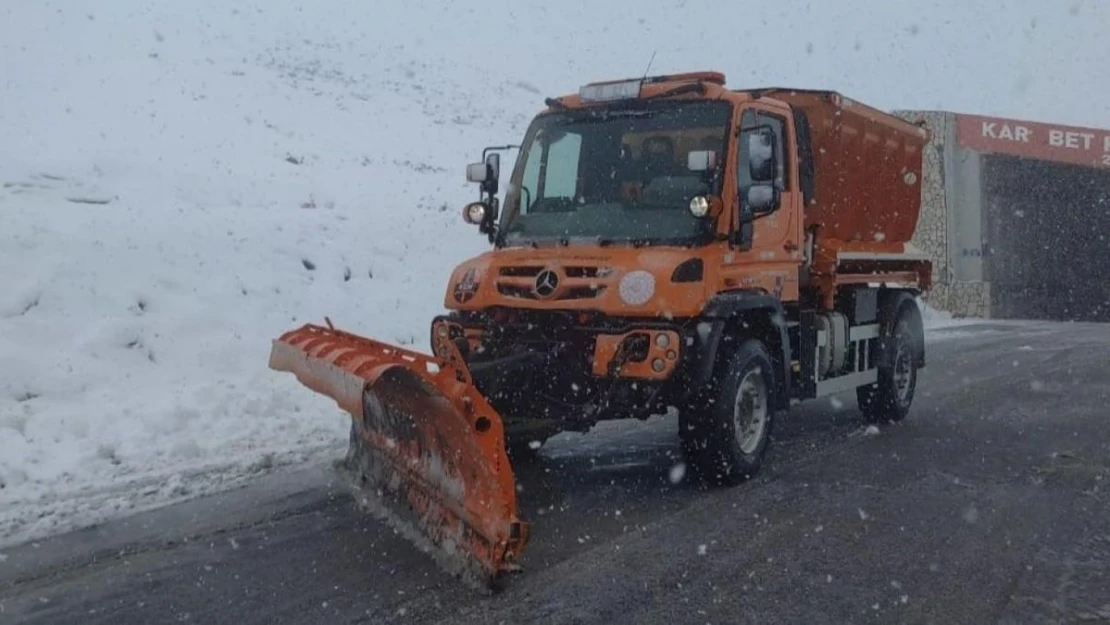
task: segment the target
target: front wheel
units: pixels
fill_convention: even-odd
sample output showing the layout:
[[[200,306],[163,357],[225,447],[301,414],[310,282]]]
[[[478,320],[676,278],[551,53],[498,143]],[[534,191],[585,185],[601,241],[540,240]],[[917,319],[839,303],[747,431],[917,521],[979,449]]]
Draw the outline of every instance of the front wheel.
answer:
[[[769,443],[774,413],[774,369],[766,348],[759,340],[748,339],[732,354],[725,368],[724,378],[701,405],[683,409],[679,422],[683,451],[688,463],[698,476],[716,483],[735,485],[758,473]]]
[[[918,370],[917,342],[914,337],[908,314],[901,314],[889,338],[885,343],[887,352],[880,361],[877,383],[857,388],[857,399],[859,407],[868,423],[887,423],[901,421],[907,416],[915,394]]]

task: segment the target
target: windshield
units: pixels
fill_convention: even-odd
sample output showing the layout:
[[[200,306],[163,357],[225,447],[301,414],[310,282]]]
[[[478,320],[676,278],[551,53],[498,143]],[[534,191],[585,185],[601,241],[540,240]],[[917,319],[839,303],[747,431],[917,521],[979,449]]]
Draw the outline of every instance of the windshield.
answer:
[[[694,196],[719,193],[721,165],[732,108],[727,102],[663,102],[626,110],[608,109],[552,113],[538,118],[529,129],[507,194],[502,229],[505,245],[580,240],[602,243],[672,244],[696,242],[708,234],[711,224],[690,214],[687,206]],[[708,167],[689,168],[689,153],[712,151]]]

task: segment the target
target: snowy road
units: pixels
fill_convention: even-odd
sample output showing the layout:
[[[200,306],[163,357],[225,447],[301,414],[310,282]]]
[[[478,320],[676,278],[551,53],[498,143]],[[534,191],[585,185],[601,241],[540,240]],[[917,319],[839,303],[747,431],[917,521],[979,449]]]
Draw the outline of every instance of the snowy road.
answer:
[[[522,505],[535,530],[523,573],[497,598],[478,598],[445,578],[407,543],[356,512],[350,500],[330,486],[326,467],[274,474],[248,487],[5,551],[0,557],[0,623],[296,623],[319,622],[611,623],[882,622],[999,623],[1110,621],[1110,334],[1104,326],[996,323],[935,330],[914,411],[905,423],[866,435],[851,396],[811,404],[780,419],[766,472],[758,479],[736,489],[705,493],[667,478],[676,461],[672,421],[620,424],[580,437],[553,440],[539,469],[525,477]]]

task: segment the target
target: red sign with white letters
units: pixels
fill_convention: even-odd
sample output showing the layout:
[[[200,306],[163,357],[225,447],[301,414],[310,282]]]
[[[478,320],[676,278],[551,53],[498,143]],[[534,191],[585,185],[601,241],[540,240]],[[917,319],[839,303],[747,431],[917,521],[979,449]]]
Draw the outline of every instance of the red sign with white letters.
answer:
[[[957,115],[957,140],[963,146],[976,151],[988,153],[1000,153],[1036,159],[1062,162],[1088,166],[1110,168],[1110,130],[1088,128],[968,115]]]

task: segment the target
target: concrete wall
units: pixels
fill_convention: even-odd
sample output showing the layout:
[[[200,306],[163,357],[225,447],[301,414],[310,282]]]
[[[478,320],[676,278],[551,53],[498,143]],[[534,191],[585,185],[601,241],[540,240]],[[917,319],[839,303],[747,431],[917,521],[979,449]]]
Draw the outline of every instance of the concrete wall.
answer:
[[[990,288],[984,278],[983,261],[983,221],[981,181],[981,159],[978,153],[963,148],[957,143],[955,115],[944,111],[895,111],[894,114],[913,123],[924,125],[932,136],[924,154],[922,194],[922,208],[913,244],[930,255],[933,262],[933,289],[924,299],[933,307],[950,312],[955,316],[988,317],[990,312]]]

